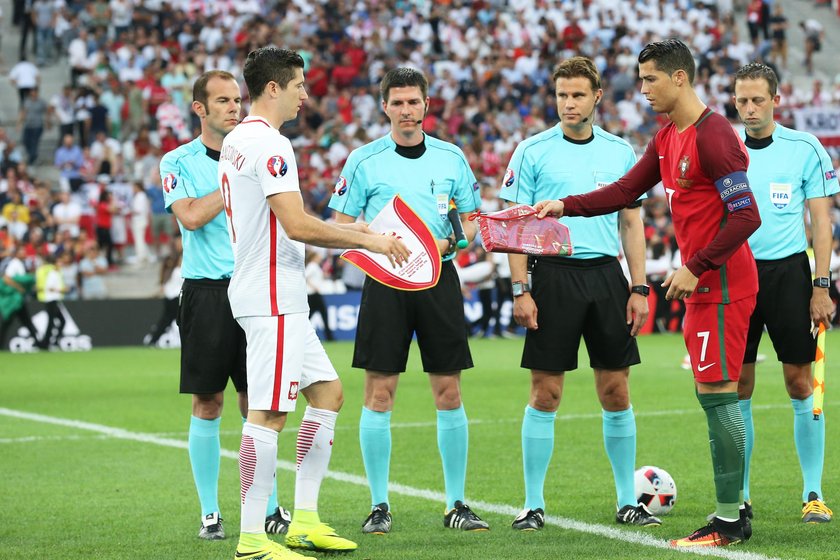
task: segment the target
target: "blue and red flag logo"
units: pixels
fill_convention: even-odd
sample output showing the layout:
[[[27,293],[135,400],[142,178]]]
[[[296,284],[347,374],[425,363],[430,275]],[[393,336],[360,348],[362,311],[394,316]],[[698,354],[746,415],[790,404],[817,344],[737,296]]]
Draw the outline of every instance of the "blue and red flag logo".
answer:
[[[175,189],[177,185],[177,178],[174,174],[170,173],[164,177],[162,182],[162,186],[165,192],[168,193]]]
[[[267,168],[270,174],[274,177],[281,177],[285,175],[288,171],[288,167],[282,156],[276,155],[269,158],[267,162]]]
[[[345,177],[340,176],[334,188],[334,194],[339,195],[337,196],[342,196],[346,193],[347,189],[347,182]]]
[[[828,180],[837,179],[837,174],[836,170],[830,170],[825,173],[825,179]]]
[[[505,174],[503,179],[503,183],[504,187],[509,187],[513,184],[515,179],[514,172],[512,169],[508,168]]]

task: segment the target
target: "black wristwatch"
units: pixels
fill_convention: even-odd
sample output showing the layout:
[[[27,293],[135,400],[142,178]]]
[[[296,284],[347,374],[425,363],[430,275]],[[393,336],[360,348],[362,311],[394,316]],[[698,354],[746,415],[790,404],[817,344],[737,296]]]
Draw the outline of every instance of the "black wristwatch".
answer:
[[[644,285],[636,285],[631,287],[631,293],[639,294],[645,296],[645,297],[649,296],[650,292],[650,286],[642,284]]]
[[[518,281],[512,283],[512,294],[514,298],[518,297],[530,292],[530,285],[526,282],[522,282]]]
[[[443,256],[448,256],[456,253],[457,249],[457,241],[454,235],[450,235],[450,236],[446,238],[449,244],[447,251],[445,252]]]
[[[830,288],[831,281],[830,277],[816,277],[813,281],[813,286],[817,288],[822,288],[826,289]]]

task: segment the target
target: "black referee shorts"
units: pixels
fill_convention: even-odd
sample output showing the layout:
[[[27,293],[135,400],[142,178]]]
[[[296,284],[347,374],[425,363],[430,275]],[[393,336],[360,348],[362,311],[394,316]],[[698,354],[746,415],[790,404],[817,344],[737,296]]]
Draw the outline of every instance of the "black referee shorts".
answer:
[[[590,259],[552,258],[537,258],[532,271],[532,296],[537,306],[539,329],[527,330],[521,363],[522,368],[559,372],[575,370],[578,366],[578,352],[581,336],[585,341],[592,369],[622,369],[641,362],[635,338],[630,336],[630,326],[626,322],[626,307],[629,296],[629,286],[617,259],[611,256]]]
[[[809,262],[806,253],[801,252],[782,259],[770,261],[757,260],[759,287],[755,309],[750,319],[746,349],[743,363],[755,363],[759,345],[765,325],[770,336],[779,362],[791,364],[802,364],[811,362],[815,359],[816,349],[816,341],[811,335],[810,301],[813,289]]]
[[[431,289],[415,291],[403,291],[394,289],[367,278],[363,290],[356,334],[353,367],[380,372],[397,374],[405,370],[412,337],[416,334],[424,371],[430,374],[456,372],[473,367],[467,336],[463,299],[458,275],[454,265],[447,261],[443,266],[438,284]]]
[[[178,323],[181,341],[181,369],[180,392],[192,394],[212,394],[224,391],[229,377],[233,382],[237,392],[247,391],[246,362],[246,342],[244,332],[233,317],[227,294],[229,280],[201,280],[185,279],[182,288],[178,316]]]

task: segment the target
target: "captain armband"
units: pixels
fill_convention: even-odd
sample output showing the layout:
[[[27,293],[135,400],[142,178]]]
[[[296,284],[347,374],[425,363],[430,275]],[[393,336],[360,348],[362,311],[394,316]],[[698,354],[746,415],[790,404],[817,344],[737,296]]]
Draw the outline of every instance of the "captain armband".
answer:
[[[746,172],[742,171],[735,171],[715,181],[715,185],[722,201],[726,205],[728,212],[734,212],[752,206],[752,194]]]

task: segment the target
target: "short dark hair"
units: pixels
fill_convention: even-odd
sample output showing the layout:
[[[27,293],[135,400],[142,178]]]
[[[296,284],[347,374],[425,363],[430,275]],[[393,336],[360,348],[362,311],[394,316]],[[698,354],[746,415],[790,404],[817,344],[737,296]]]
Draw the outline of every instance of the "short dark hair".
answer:
[[[777,94],[778,84],[778,78],[774,70],[768,66],[764,64],[756,62],[752,62],[740,68],[736,73],[734,78],[735,82],[742,80],[757,80],[762,79],[766,80],[770,92],[773,97]]]
[[[695,61],[688,47],[681,41],[677,39],[670,39],[662,41],[649,43],[640,53],[638,59],[639,65],[652,60],[655,64],[657,70],[667,73],[669,76],[674,74],[678,70],[682,69],[687,73],[690,83],[693,84],[695,75]]]
[[[405,67],[400,67],[388,71],[382,79],[380,85],[380,93],[385,103],[389,101],[389,93],[391,88],[408,87],[413,87],[415,86],[420,88],[423,99],[427,98],[428,92],[428,82],[424,74],[416,69]]]
[[[267,84],[272,81],[278,84],[282,89],[286,88],[291,80],[295,78],[297,68],[303,69],[305,65],[302,57],[297,52],[272,46],[257,49],[249,53],[244,64],[243,73],[250,96],[252,100],[261,96]]]
[[[218,78],[235,81],[235,77],[230,72],[219,70],[212,70],[203,73],[196,81],[193,86],[193,101],[197,101],[207,107],[208,103],[208,92],[207,87],[210,80],[214,78]]]
[[[571,78],[582,77],[589,80],[594,91],[601,88],[600,74],[592,60],[586,57],[580,56],[575,56],[561,62],[555,69],[551,77],[555,83],[558,78]]]

